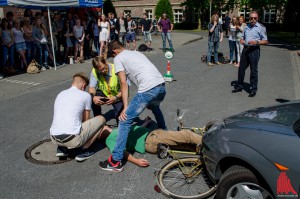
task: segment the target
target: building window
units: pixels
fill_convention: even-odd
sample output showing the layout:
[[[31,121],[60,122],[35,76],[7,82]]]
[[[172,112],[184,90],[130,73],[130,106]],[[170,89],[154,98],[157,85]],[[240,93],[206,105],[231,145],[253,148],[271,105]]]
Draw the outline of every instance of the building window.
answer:
[[[153,10],[151,9],[144,9],[144,13],[146,13],[148,17],[148,19],[153,19]]]
[[[131,15],[131,10],[124,10],[125,17],[127,15]]]
[[[249,20],[250,9],[248,8],[246,9],[245,7],[241,7],[243,8],[240,8],[239,12],[239,16],[243,16],[244,17],[246,22],[250,21]]]
[[[181,9],[174,9],[174,23],[181,23],[183,20],[183,10]]]
[[[263,21],[265,23],[275,23],[276,19],[276,15],[275,11],[276,11],[274,8],[269,10],[264,10]]]

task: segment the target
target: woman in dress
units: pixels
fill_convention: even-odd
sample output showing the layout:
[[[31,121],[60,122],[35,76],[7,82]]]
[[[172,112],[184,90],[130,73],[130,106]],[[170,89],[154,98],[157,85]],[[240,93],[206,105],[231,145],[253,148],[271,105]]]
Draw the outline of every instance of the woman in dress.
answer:
[[[234,62],[234,53],[235,55],[235,60],[237,60],[236,42],[236,35],[237,31],[236,24],[237,19],[234,15],[234,17],[232,17],[232,20],[230,24],[229,25],[229,40],[230,56],[230,63],[228,64],[233,64]]]
[[[81,62],[77,60],[78,50],[79,47],[80,49],[80,58],[82,62],[83,60],[83,53],[84,39],[85,35],[83,26],[81,26],[81,20],[79,19],[76,20],[76,24],[73,28],[73,32],[75,37],[75,44],[74,55],[75,63],[79,63]]]
[[[98,19],[98,25],[100,28],[99,41],[100,39],[100,51],[99,56],[101,57],[103,53],[103,50],[105,50],[105,46],[108,41],[109,41],[110,35],[110,23],[108,22],[106,17],[104,13],[103,15],[102,13],[101,18],[102,19]]]
[[[27,68],[27,62],[25,54],[27,49],[24,37],[24,31],[20,26],[20,20],[18,19],[17,18],[14,22],[14,28],[12,28],[12,31],[14,35],[14,39],[16,51],[20,54],[21,60],[21,69],[24,70]]]
[[[240,40],[242,39],[244,29],[246,26],[245,20],[243,16],[240,16],[238,19],[237,23],[236,21],[236,28],[237,32],[236,37],[236,41],[237,57],[237,63],[234,65],[237,67],[239,67],[240,61],[240,59],[244,45],[240,44]]]

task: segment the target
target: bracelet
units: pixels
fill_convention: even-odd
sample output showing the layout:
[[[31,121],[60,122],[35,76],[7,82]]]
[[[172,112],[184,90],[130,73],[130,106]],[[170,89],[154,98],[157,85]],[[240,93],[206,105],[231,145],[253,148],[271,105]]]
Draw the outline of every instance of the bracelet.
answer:
[[[96,96],[92,93],[90,93],[92,99],[93,101],[93,97]]]

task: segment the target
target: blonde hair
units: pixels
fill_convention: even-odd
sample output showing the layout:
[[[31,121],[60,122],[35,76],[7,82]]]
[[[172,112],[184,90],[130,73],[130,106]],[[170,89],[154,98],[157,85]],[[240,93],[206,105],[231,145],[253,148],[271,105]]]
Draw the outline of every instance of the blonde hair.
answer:
[[[217,21],[219,21],[219,16],[217,14],[213,14],[215,15],[212,15],[210,23],[211,21],[212,25],[214,22],[214,18],[217,17]]]
[[[107,65],[107,63],[105,57],[103,56],[99,57],[101,56],[95,56],[97,57],[93,58],[92,62],[93,68],[97,69],[100,62],[101,63],[105,65]]]
[[[81,72],[74,74],[73,78],[73,82],[77,81],[74,79],[78,79],[79,78],[87,84],[85,85],[89,85],[89,79],[85,73],[84,72]]]

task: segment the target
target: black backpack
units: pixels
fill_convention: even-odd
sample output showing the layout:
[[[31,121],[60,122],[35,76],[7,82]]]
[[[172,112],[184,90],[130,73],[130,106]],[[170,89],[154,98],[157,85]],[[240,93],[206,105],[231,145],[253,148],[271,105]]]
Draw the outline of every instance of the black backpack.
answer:
[[[141,44],[140,46],[139,44],[138,51],[144,52],[147,51],[148,47],[144,44]]]

